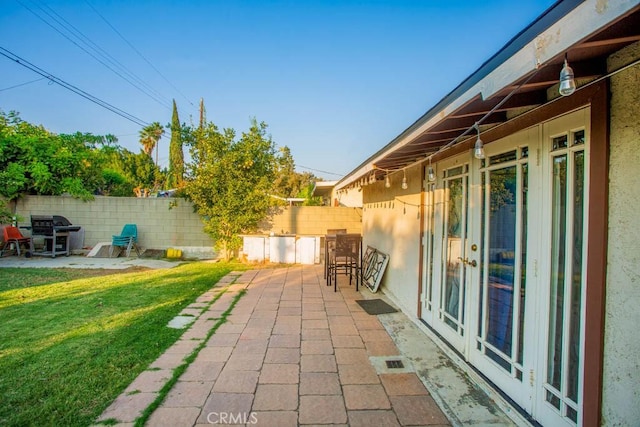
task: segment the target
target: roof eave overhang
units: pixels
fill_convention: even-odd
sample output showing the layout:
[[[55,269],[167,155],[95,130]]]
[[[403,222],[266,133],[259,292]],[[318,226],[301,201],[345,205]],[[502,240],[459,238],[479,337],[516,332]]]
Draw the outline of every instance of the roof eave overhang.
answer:
[[[376,170],[376,165],[432,128],[463,106],[476,99],[487,100],[554,60],[556,61],[570,48],[599,30],[628,13],[639,5],[640,0],[612,2],[603,3],[597,0],[588,0],[584,1],[571,0],[558,2],[515,37],[497,53],[449,94],[393,140],[336,183],[336,190],[344,188]],[[416,163],[427,158],[428,152],[407,163]]]

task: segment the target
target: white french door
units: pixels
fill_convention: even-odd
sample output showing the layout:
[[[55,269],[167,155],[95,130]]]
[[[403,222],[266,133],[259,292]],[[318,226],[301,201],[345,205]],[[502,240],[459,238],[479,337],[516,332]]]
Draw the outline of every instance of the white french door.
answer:
[[[485,146],[485,159],[479,161],[466,154],[437,164],[437,180],[425,180],[424,251],[422,318],[466,359],[542,425],[580,425],[582,410],[586,246],[587,242],[588,146],[589,112],[586,108],[519,132]]]
[[[469,223],[468,219],[469,207],[469,164],[456,159],[442,163],[436,182],[427,182],[427,206],[425,219],[429,224],[425,237],[429,252],[425,274],[429,276],[428,284],[423,295],[423,318],[457,350],[463,352],[465,347],[467,314],[465,307],[467,294],[467,261]]]
[[[474,237],[479,243],[479,278],[471,284],[472,300],[473,337],[469,346],[469,361],[525,410],[531,412],[533,408],[533,380],[535,352],[534,338],[535,312],[535,298],[531,296],[528,287],[535,282],[535,251],[536,239],[530,236],[530,229],[536,226],[531,214],[538,205],[539,189],[534,184],[532,193],[531,182],[540,179],[540,168],[535,160],[539,147],[539,128],[531,128],[489,145],[485,149],[486,156],[478,166],[476,176],[478,201],[476,214],[478,226]]]
[[[545,202],[548,208],[542,218],[547,240],[541,255],[542,276],[539,297],[542,304],[541,329],[538,337],[541,344],[537,356],[538,361],[536,418],[544,425],[582,425],[582,405],[584,345],[584,319],[587,252],[589,141],[588,134],[590,111],[586,108],[544,124],[542,131],[546,165],[543,184],[546,189]]]

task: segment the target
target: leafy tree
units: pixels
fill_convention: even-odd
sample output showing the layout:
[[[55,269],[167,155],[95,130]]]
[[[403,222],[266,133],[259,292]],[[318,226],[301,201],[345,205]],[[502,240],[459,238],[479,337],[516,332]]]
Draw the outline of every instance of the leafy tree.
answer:
[[[1,200],[0,201],[0,224],[11,224],[13,220],[13,215],[12,213],[7,206],[5,201]]]
[[[283,197],[294,197],[297,191],[297,186],[298,182],[295,170],[295,163],[289,147],[285,146],[280,148],[279,147],[280,155],[277,161],[276,176],[274,183],[274,194]]]
[[[193,161],[190,165],[192,179],[186,184],[185,191],[205,223],[205,230],[215,239],[216,243],[223,252],[225,258],[229,259],[232,252],[241,246],[240,234],[255,232],[259,222],[269,215],[270,195],[273,185],[277,160],[273,141],[266,133],[267,125],[253,119],[248,132],[244,133],[237,140],[234,129],[224,129],[221,133],[213,123],[207,123],[197,130],[194,144],[190,150]]]
[[[169,170],[168,183],[170,187],[179,187],[182,185],[184,177],[184,157],[182,139],[183,128],[180,124],[177,108],[175,100],[173,100],[173,111],[171,125],[170,123],[171,137],[169,151]]]
[[[113,196],[134,196],[133,188],[151,189],[159,179],[162,180],[162,173],[156,165],[151,157],[142,151],[136,154],[129,151],[121,147],[118,146],[114,147],[103,147],[100,152],[104,158],[103,184],[100,190],[100,194]]]
[[[156,165],[158,165],[158,145],[159,141],[165,132],[163,126],[158,122],[154,122],[149,125],[143,128],[139,133],[140,137],[140,143],[142,144],[144,152],[151,157],[153,151],[155,147],[156,150]]]
[[[125,197],[134,195],[134,186],[121,172],[111,169],[103,169],[102,174],[103,184],[101,194],[108,196]]]
[[[274,182],[274,195],[282,197],[308,197],[300,194],[313,189],[313,183],[319,179],[313,174],[309,172],[300,173],[295,171],[295,163],[289,147],[285,146],[279,149],[280,155],[277,160],[276,178]]]
[[[11,201],[25,194],[59,195],[65,193],[87,200],[92,198],[101,181],[102,158],[98,153],[97,146],[114,141],[114,136],[109,138],[80,133],[71,135],[51,133],[42,127],[33,125],[22,120],[16,112],[6,114],[0,111],[0,183],[0,195]]]
[[[304,206],[323,206],[323,200],[321,196],[313,196],[313,192],[315,188],[315,182],[311,182],[305,186],[300,193],[298,193],[297,197],[306,199],[303,203]]]
[[[153,188],[155,183],[158,181],[158,177],[162,173],[150,157],[141,153],[135,154],[127,151],[123,153],[122,162],[123,171],[125,175],[136,187]]]

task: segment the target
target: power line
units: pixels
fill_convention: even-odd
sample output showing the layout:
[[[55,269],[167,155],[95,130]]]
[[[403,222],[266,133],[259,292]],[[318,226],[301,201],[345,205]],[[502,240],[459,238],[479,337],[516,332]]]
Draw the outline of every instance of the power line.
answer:
[[[128,120],[142,127],[146,127],[149,123],[119,108],[114,106],[65,81],[49,73],[10,51],[0,46],[0,54],[22,66],[63,87],[92,102]]]
[[[45,4],[40,0],[37,0],[54,14],[67,24],[66,27],[56,19],[52,17],[55,20],[67,30],[70,32],[69,27],[74,30],[77,34],[76,36],[86,44],[91,47],[103,57],[118,67],[132,78],[139,84],[143,86],[151,92],[158,96],[162,101],[168,104],[172,101],[156,90],[130,70],[123,64],[101,47],[94,42],[77,28],[49,6]],[[41,6],[38,7],[50,16]]]
[[[330,172],[325,171],[312,168],[300,165],[295,165],[298,167],[316,172],[332,175],[336,176],[340,176],[341,177],[345,175],[343,174],[341,174]]]
[[[146,57],[107,20],[88,0],[85,0],[85,2],[122,40],[129,45],[134,52],[135,52],[152,68],[175,90],[193,107],[195,108],[195,105],[185,95],[154,66]]]
[[[74,40],[69,36],[35,11],[19,0],[15,0],[19,3],[26,9],[51,28],[94,59],[135,88],[161,105],[168,109],[167,101],[161,99],[156,96],[132,81],[120,72],[116,70],[104,61],[113,62],[86,41],[81,39],[83,37],[89,41],[88,37],[84,36],[79,30],[75,29],[82,37],[75,34],[63,23],[41,7],[38,6],[42,11],[64,29],[90,48],[94,50],[95,54],[91,52]],[[133,74],[124,68],[124,72],[131,75]],[[96,54],[102,56],[105,60],[97,57]],[[138,78],[134,76],[135,79],[142,80]],[[94,42],[90,42],[96,46]]]
[[[5,88],[1,89],[0,88],[0,92],[12,89],[23,86],[40,81],[45,79],[47,78],[44,77],[40,78],[22,83]]]

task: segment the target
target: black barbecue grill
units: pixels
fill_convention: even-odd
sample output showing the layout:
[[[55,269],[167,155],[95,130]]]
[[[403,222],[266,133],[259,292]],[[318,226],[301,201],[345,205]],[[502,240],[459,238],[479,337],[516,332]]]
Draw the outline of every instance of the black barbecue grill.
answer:
[[[49,256],[54,257],[57,255],[62,255],[69,256],[70,252],[70,242],[69,233],[79,231],[82,227],[73,225],[65,217],[58,215],[45,216],[41,215],[31,215],[31,253],[34,255]],[[40,239],[44,240],[44,244],[41,250],[35,250],[34,245],[34,239]]]

